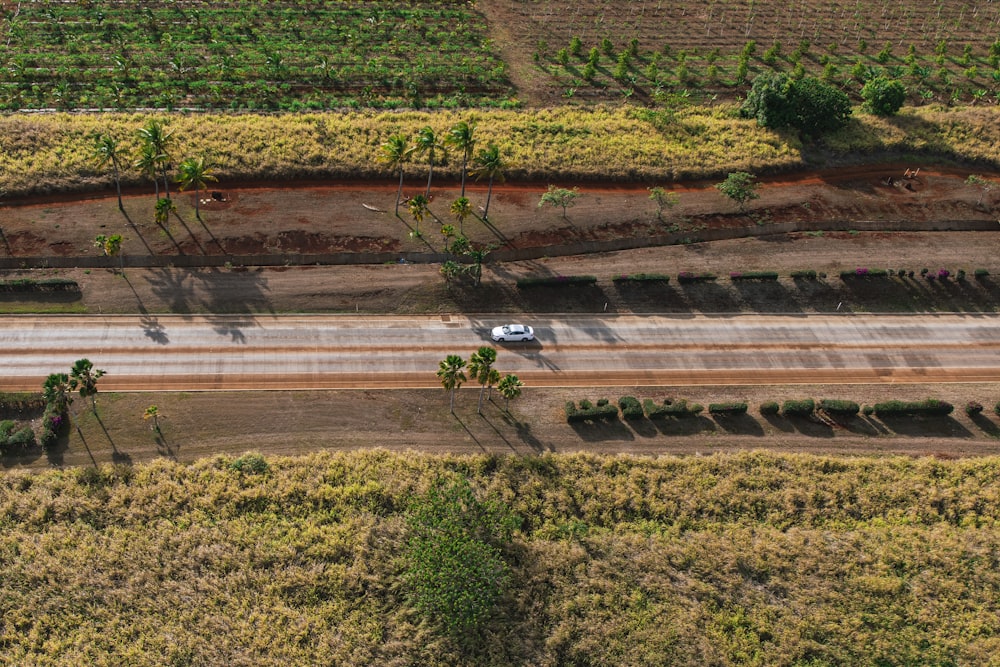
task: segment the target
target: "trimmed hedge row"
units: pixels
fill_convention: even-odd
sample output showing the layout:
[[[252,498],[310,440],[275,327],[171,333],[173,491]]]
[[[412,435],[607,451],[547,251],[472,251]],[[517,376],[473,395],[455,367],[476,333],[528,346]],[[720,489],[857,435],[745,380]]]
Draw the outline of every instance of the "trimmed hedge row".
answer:
[[[834,399],[822,399],[818,405],[819,409],[829,414],[841,416],[850,416],[857,415],[860,410],[859,404],[853,401]]]
[[[694,283],[715,281],[718,277],[714,274],[706,272],[697,274],[687,271],[683,271],[678,274],[677,280],[681,284],[690,284]]]
[[[674,400],[669,398],[664,400],[662,404],[657,404],[651,399],[644,399],[643,406],[647,418],[651,420],[661,420],[669,418],[685,418],[695,416],[703,411],[703,406],[696,403],[688,404],[685,399]]]
[[[607,398],[598,400],[596,405],[592,404],[589,400],[584,399],[576,403],[572,401],[567,401],[565,405],[565,410],[568,422],[605,421],[611,421],[618,418],[618,406],[610,403]]]
[[[0,418],[22,417],[32,414],[36,414],[44,410],[46,406],[46,402],[40,393],[23,392],[0,392]]]
[[[951,403],[935,399],[926,399],[922,401],[902,401],[894,400],[874,404],[874,413],[878,416],[942,416],[952,414],[954,407]]]
[[[530,277],[519,278],[516,283],[518,288],[544,287],[551,286],[576,285],[588,285],[597,283],[597,277],[589,275],[577,275],[561,276],[552,276]]]
[[[45,292],[64,291],[80,291],[78,283],[74,280],[58,278],[42,279],[38,280],[34,279],[25,278],[23,279],[0,280],[0,292],[13,292],[17,293],[37,291]]]
[[[782,405],[782,414],[786,416],[796,416],[803,417],[811,415],[815,410],[815,403],[812,398],[799,400],[786,400]]]
[[[709,404],[708,410],[710,414],[724,416],[733,416],[745,414],[747,412],[748,406],[746,402],[727,402],[725,403],[713,403]]]
[[[627,282],[648,283],[669,283],[670,279],[669,275],[654,273],[638,273],[636,274],[623,274],[613,278],[613,282],[623,283]]]
[[[623,418],[627,420],[638,420],[643,418],[644,414],[642,405],[638,399],[632,396],[624,396],[619,399],[618,404],[621,410]]]
[[[753,271],[749,272],[731,272],[729,277],[731,281],[777,281],[779,276],[777,272],[769,271]]]

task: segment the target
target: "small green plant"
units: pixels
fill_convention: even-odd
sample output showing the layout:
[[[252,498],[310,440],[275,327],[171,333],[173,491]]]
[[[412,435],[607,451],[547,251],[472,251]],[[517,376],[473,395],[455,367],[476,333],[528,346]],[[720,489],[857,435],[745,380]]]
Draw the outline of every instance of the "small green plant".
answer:
[[[247,453],[233,460],[228,466],[230,470],[246,474],[264,475],[271,469],[265,457],[258,453]]]
[[[770,416],[777,415],[780,409],[780,405],[775,401],[765,401],[760,405],[759,410],[760,414],[766,416]]]

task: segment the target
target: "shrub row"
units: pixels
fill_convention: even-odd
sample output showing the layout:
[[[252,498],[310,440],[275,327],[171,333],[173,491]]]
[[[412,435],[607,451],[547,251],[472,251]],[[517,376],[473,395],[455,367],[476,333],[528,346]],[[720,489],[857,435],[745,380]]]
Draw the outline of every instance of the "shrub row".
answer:
[[[728,402],[726,403],[711,403],[708,408],[709,414],[724,416],[733,416],[746,414],[748,407],[746,402]]]
[[[23,417],[41,412],[46,406],[46,402],[40,393],[20,392],[0,392],[0,418]]]
[[[602,399],[598,400],[596,405],[592,404],[589,400],[584,399],[576,403],[572,401],[567,401],[565,405],[565,410],[568,422],[602,421],[611,421],[617,419],[618,415],[618,406],[609,403],[608,399]]]
[[[597,276],[581,275],[563,276],[553,276],[527,277],[519,278],[516,283],[518,288],[544,287],[551,286],[574,285],[588,285],[597,283]]]
[[[793,400],[786,400],[782,405],[781,411],[784,416],[798,416],[802,417],[811,415],[815,410],[815,403],[813,399],[809,399]]]
[[[815,270],[795,270],[790,273],[791,279],[804,280],[816,280],[818,275]]]
[[[686,399],[675,400],[669,398],[664,400],[662,404],[657,404],[651,399],[645,399],[643,402],[644,411],[648,419],[653,420],[661,420],[669,418],[683,418],[695,416],[703,411],[703,406],[696,403],[688,404]]]
[[[639,273],[635,274],[623,274],[612,279],[615,282],[644,282],[665,283],[669,283],[670,277],[664,274],[650,273]]]
[[[681,284],[688,284],[702,282],[709,282],[714,281],[718,278],[715,274],[709,273],[700,273],[696,274],[691,272],[683,271],[678,274],[678,282]]]
[[[64,291],[79,291],[79,286],[76,281],[68,279],[54,278],[37,280],[24,278],[22,279],[0,280],[0,292],[26,292],[39,291],[43,292]]]
[[[842,280],[857,279],[864,279],[885,278],[890,277],[890,272],[885,269],[872,269],[859,267],[853,270],[840,271],[840,277]]]
[[[16,422],[9,420],[0,421],[0,455],[4,455],[30,448],[36,444],[35,435],[30,425],[18,429]]]
[[[753,271],[749,272],[730,272],[730,279],[733,281],[777,281],[779,276],[777,272],[769,271]]]
[[[899,278],[907,277],[912,278],[916,277],[916,272],[912,270],[901,269],[873,269],[861,267],[851,270],[840,271],[840,279],[845,280],[880,278],[889,278],[894,275]],[[945,281],[953,277],[957,282],[962,282],[967,278],[965,269],[960,269],[953,275],[951,271],[943,268],[933,271],[923,267],[919,272],[919,276],[931,281],[936,280]],[[989,270],[980,268],[974,270],[974,275],[977,280],[981,280],[989,275]]]
[[[632,396],[624,396],[619,399],[619,405],[623,418],[627,420],[638,420],[643,418],[644,414],[642,405],[638,399]]]
[[[921,415],[928,416],[952,414],[953,405],[947,402],[935,399],[926,399],[922,401],[901,401],[895,400],[877,403],[873,406],[875,414],[879,416],[916,416]]]

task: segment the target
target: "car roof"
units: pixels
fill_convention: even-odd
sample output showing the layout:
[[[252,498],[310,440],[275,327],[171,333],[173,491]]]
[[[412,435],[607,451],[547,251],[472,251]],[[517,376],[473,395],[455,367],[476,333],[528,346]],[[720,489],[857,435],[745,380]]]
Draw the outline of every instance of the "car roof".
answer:
[[[506,327],[512,332],[524,332],[527,328],[523,325],[517,324],[511,324]]]

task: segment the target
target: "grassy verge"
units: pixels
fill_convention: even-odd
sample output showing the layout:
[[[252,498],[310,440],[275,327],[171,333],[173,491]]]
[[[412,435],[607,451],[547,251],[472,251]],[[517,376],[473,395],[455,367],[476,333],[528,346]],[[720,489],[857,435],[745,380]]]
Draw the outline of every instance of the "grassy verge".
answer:
[[[380,146],[393,132],[412,137],[427,124],[442,134],[459,120],[476,119],[478,145],[496,142],[509,165],[505,174],[511,179],[666,181],[716,176],[741,169],[757,173],[793,169],[811,162],[828,161],[831,152],[843,160],[884,159],[887,153],[925,155],[929,160],[946,159],[997,165],[995,147],[1000,140],[1000,111],[995,107],[944,108],[926,107],[909,109],[890,120],[857,114],[846,128],[816,148],[803,147],[796,137],[760,128],[754,122],[736,118],[734,106],[656,111],[628,106],[510,111],[301,114],[271,115],[163,115],[175,140],[174,156],[213,155],[220,180],[289,180],[299,178],[393,178],[379,162]],[[0,189],[9,197],[113,187],[110,174],[97,168],[92,157],[93,135],[103,132],[116,136],[131,156],[138,150],[137,130],[150,118],[147,114],[108,114],[16,114],[0,118],[0,132],[6,139],[0,162]],[[461,160],[453,160],[434,169],[440,176],[458,176]],[[122,179],[127,185],[147,182],[137,170],[126,169]],[[424,175],[426,166],[418,163],[407,166],[409,176]]]
[[[746,664],[750,656],[762,664],[988,664],[1000,644],[1000,622],[995,615],[1000,579],[993,557],[999,548],[997,458],[955,461],[903,458],[833,458],[761,453],[654,459],[623,456],[436,456],[369,452],[255,460],[252,467],[222,456],[184,465],[161,460],[151,464],[12,474],[0,478],[0,573],[5,587],[0,660],[10,664],[345,664],[413,662],[430,665],[579,664]],[[519,529],[501,554],[511,569],[510,586],[481,631],[456,640],[417,613],[404,580],[405,507],[441,476],[465,476],[480,496],[504,500],[519,518]]]

